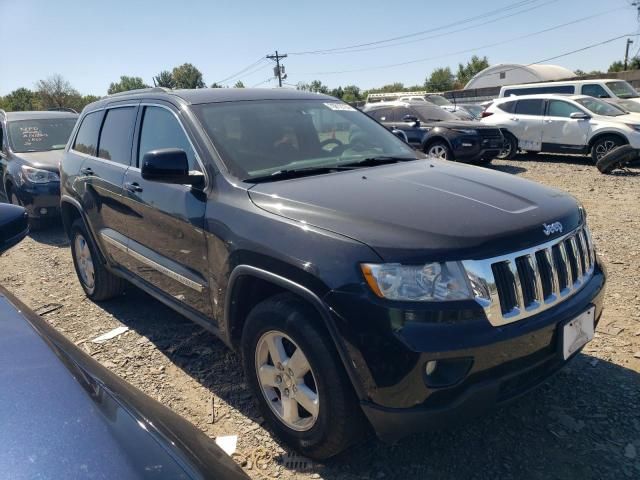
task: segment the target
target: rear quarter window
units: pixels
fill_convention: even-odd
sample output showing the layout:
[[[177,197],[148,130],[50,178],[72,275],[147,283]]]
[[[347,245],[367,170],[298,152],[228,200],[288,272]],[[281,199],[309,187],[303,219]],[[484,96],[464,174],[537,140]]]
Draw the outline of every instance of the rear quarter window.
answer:
[[[103,115],[102,111],[87,114],[82,121],[74,142],[73,149],[78,152],[93,156],[97,154],[98,137]]]
[[[517,102],[513,101],[509,101],[511,102],[507,102],[497,105],[497,109],[498,108],[503,111],[509,113],[514,113],[515,111],[515,107]]]

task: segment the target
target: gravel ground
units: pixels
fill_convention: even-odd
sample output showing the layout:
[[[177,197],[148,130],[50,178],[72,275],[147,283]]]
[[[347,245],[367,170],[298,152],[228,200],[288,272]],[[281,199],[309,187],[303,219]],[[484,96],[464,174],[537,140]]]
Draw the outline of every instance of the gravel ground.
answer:
[[[542,479],[559,478],[602,479],[640,478],[640,214],[640,168],[608,176],[602,175],[582,157],[539,155],[508,161],[495,161],[492,168],[568,190],[585,204],[596,245],[609,271],[605,311],[593,342],[564,370],[535,391],[507,407],[454,429],[412,436],[391,447],[371,440],[322,465],[297,457],[273,437],[258,414],[243,378],[238,357],[211,335],[133,287],[121,298],[97,306],[86,299],[76,279],[67,241],[60,226],[38,232],[0,258],[0,282],[101,363],[196,425],[210,436],[238,435],[238,452],[233,456],[252,478],[318,478],[335,479],[404,478],[527,478]],[[131,328],[125,334],[99,345],[86,341],[123,324]]]

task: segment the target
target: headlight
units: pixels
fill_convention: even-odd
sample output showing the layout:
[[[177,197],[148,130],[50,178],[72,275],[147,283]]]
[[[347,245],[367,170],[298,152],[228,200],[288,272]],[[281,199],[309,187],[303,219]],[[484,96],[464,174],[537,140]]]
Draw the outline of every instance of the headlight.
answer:
[[[474,129],[454,129],[452,130],[461,134],[470,135],[477,135],[478,133],[478,131]]]
[[[362,264],[361,268],[368,285],[378,297],[401,301],[445,301],[469,299],[473,298],[469,289],[464,269],[459,262],[447,262],[445,263],[431,263],[419,266],[408,266],[394,263],[386,264]]]
[[[59,181],[59,177],[57,173],[46,170],[38,169],[24,165],[21,168],[23,180],[33,183],[39,183],[37,184]]]
[[[640,125],[636,124],[625,124],[625,125],[634,130],[640,132]]]

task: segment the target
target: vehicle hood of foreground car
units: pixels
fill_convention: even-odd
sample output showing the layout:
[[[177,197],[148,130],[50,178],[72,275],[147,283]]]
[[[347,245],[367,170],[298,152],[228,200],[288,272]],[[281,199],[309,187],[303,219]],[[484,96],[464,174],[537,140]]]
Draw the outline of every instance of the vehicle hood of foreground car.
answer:
[[[564,234],[575,229],[581,221],[581,214],[575,199],[568,194],[512,175],[472,166],[437,160],[418,160],[316,176],[258,184],[250,188],[249,195],[256,205],[270,212],[353,238],[370,246],[387,262],[418,262],[436,259],[445,260],[486,258],[515,251],[551,240],[561,235],[559,231],[546,236],[544,224],[561,222]]]
[[[63,157],[64,152],[63,148],[58,150],[54,150],[38,152],[34,152],[16,153],[15,155],[34,168],[40,168],[58,172],[59,168],[59,164]]]
[[[84,478],[107,479],[248,479],[234,462],[207,437],[189,423],[114,375],[72,344],[0,287],[0,446],[0,471],[5,479],[61,479]]]

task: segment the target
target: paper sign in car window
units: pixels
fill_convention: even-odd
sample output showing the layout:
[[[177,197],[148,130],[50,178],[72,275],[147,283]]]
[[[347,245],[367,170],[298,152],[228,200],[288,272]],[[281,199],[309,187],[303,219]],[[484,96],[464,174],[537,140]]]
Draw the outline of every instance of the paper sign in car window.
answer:
[[[354,108],[349,105],[341,103],[324,103],[325,107],[326,106],[330,109],[336,111],[355,111],[355,108]]]
[[[41,131],[38,127],[34,126],[30,126],[28,127],[20,127],[20,131],[24,145],[27,146],[31,146],[32,144],[42,142],[49,135],[46,133]]]

